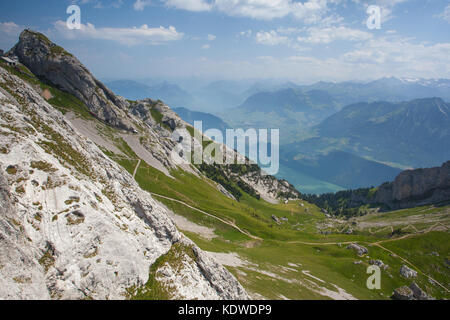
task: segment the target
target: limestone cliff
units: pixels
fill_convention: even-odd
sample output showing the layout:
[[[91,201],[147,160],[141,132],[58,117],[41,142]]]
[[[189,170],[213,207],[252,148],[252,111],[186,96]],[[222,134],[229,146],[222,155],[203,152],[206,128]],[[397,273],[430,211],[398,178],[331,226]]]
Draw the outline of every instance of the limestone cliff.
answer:
[[[401,208],[425,205],[450,200],[450,160],[439,167],[425,169],[407,170],[399,174],[393,182],[383,184],[378,189],[374,199],[375,202],[388,204],[392,208]]]
[[[0,66],[0,299],[122,299],[144,294],[152,288],[148,288],[149,278],[161,284],[158,298],[201,299],[248,299],[244,289],[228,271],[199,249],[177,229],[164,208],[147,193],[141,190],[131,175],[110,159],[89,139],[81,134],[64,116],[45,100],[32,86]]]
[[[93,76],[81,63],[77,58],[52,42],[42,34],[28,30],[24,30],[21,34],[18,43],[10,50],[8,54],[17,56],[22,64],[23,64],[34,74],[62,90],[72,94],[82,101],[97,118],[113,126],[130,131],[134,130],[131,124],[126,118],[125,113],[129,105],[127,101],[121,97],[117,96]]]

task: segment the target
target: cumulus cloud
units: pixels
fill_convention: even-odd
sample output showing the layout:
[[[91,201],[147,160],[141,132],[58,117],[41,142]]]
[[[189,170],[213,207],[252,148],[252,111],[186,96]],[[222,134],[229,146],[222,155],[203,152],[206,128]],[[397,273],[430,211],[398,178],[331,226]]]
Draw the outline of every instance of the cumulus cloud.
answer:
[[[171,26],[167,28],[161,26],[158,28],[151,28],[146,25],[142,25],[141,27],[125,28],[112,28],[108,27],[100,28],[96,28],[92,23],[82,24],[80,30],[69,30],[64,21],[57,21],[55,24],[55,31],[61,36],[68,39],[91,39],[106,40],[118,42],[121,44],[130,46],[142,44],[159,44],[172,41],[180,40],[184,34],[177,31],[175,27]]]
[[[328,10],[328,5],[339,2],[341,0],[308,0],[304,2],[299,2],[291,0],[215,0],[214,5],[217,10],[221,11],[233,16],[239,16],[257,19],[269,20],[277,18],[282,18],[286,16],[291,15],[307,23],[318,22]]]
[[[436,18],[440,18],[446,20],[449,24],[450,22],[450,4],[448,5],[447,6],[442,13],[434,16]]]
[[[1,33],[9,37],[17,37],[23,29],[24,28],[20,26],[13,22],[0,22],[0,33]]]
[[[343,26],[333,26],[324,28],[316,27],[312,27],[308,29],[308,35],[305,37],[298,37],[297,41],[315,44],[327,44],[337,40],[354,41],[362,41],[367,40],[372,38],[372,34],[361,30],[353,29]]]
[[[165,4],[169,7],[191,11],[198,12],[205,11],[209,11],[212,9],[212,5],[206,1],[202,0],[165,0]]]
[[[231,16],[249,17],[254,19],[271,20],[277,18],[282,18],[290,15],[307,23],[311,23],[316,22],[322,18],[329,8],[329,4],[335,4],[344,0],[308,0],[301,2],[294,0],[162,0],[167,7],[197,12],[214,10],[219,11]],[[146,6],[150,5],[150,0],[136,0],[134,4],[135,10],[143,10]]]
[[[214,41],[216,38],[216,36],[211,34],[207,34],[209,35],[207,37],[209,41]]]
[[[151,3],[151,1],[149,0],[136,0],[136,1],[133,6],[136,11],[143,11],[145,7],[150,5]]]
[[[393,14],[395,7],[399,4],[409,1],[410,0],[351,0],[355,3],[361,4],[365,7],[367,7],[371,5],[375,5],[380,7],[381,9],[381,22],[383,23],[388,21],[395,17],[395,15]]]
[[[24,28],[24,27],[17,24],[13,22],[0,22],[0,48],[5,50],[11,47],[16,43],[20,33]]]
[[[287,44],[289,40],[288,37],[279,35],[275,30],[270,30],[272,31],[263,31],[257,32],[257,33],[255,37],[256,41],[261,44],[268,45],[272,46],[282,44]]]

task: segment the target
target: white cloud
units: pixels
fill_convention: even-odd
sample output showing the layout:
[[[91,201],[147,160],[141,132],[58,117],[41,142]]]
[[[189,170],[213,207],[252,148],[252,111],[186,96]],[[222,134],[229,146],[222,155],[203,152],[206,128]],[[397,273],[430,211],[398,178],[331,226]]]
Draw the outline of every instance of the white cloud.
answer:
[[[348,52],[341,57],[343,61],[351,63],[371,65],[375,69],[389,73],[395,76],[412,76],[428,78],[431,77],[450,77],[447,65],[450,65],[450,43],[438,43],[431,45],[420,43],[416,44],[411,42],[407,39],[400,39],[395,41],[391,41],[385,37],[380,39],[372,39],[352,51]]]
[[[162,0],[167,7],[197,12],[215,10],[223,12],[228,15],[233,16],[247,17],[256,19],[269,20],[277,18],[281,18],[290,15],[307,23],[318,22],[328,10],[328,4],[333,4],[338,3],[342,0],[308,0],[301,2],[294,0]],[[135,10],[142,10],[152,2],[149,0],[136,0],[134,4]]]
[[[266,31],[261,31],[256,34],[255,38],[257,42],[264,45],[268,45],[272,46],[282,44],[287,44],[289,40],[288,37],[284,36],[280,36],[275,30],[270,30],[272,31],[264,32]]]
[[[151,28],[146,25],[140,27],[126,28],[111,28],[107,27],[101,28],[96,28],[92,23],[82,24],[80,30],[69,30],[64,21],[57,21],[55,24],[55,29],[58,34],[68,39],[94,39],[114,41],[118,42],[121,44],[131,46],[141,44],[158,44],[173,41],[180,40],[184,34],[179,32],[172,25],[167,28],[161,26],[158,28]]]
[[[244,37],[251,37],[252,33],[252,30],[248,29],[250,30],[242,31],[239,33],[239,36]]]
[[[100,0],[79,0],[77,1],[73,1],[74,4],[78,3],[82,5],[87,4],[94,4],[94,8],[100,9],[105,8],[120,8],[123,4],[124,3],[123,0],[117,0],[108,2],[110,3],[104,4],[104,1]]]
[[[24,28],[24,27],[17,24],[13,22],[0,22],[0,49],[2,49],[6,50],[11,47],[16,43],[21,32]]]
[[[133,6],[136,11],[140,11],[144,10],[145,7],[150,5],[151,3],[151,1],[149,0],[136,0],[136,1]]]
[[[220,11],[232,16],[240,16],[267,20],[284,17],[290,13],[292,9],[292,0],[215,0],[215,7]]]
[[[354,41],[363,41],[372,38],[372,34],[361,30],[353,29],[343,26],[326,27],[324,28],[316,27],[312,27],[308,29],[308,37],[298,37],[297,40],[301,42],[311,43],[316,44],[327,44],[337,40]]]
[[[331,81],[368,80],[385,77],[438,78],[450,78],[450,72],[448,66],[450,62],[450,43],[440,43],[432,45],[421,43],[416,43],[409,39],[379,38],[381,39],[370,39],[357,44],[356,48],[335,57],[321,58],[306,54],[287,57],[281,57],[263,56],[246,60],[216,60],[210,59],[200,64],[195,63],[189,67],[201,76],[212,76],[232,79],[237,77],[258,78],[288,78],[306,82],[313,82],[323,80]],[[266,39],[274,38],[267,35]]]
[[[216,36],[211,34],[207,34],[209,35],[207,37],[209,41],[214,41],[216,38]]]
[[[191,11],[198,12],[205,11],[209,11],[212,9],[212,5],[209,3],[203,0],[165,0],[166,5],[169,7]]]
[[[445,20],[450,23],[450,4],[448,5],[447,6],[442,13],[434,16],[436,18],[440,18]]]
[[[361,4],[365,7],[367,7],[371,5],[376,5],[380,7],[381,9],[381,22],[384,23],[394,18],[395,16],[393,13],[396,6],[399,4],[409,1],[410,0],[351,0],[356,3]],[[366,22],[365,20],[364,23]]]
[[[209,49],[212,47],[208,44],[203,45],[201,48],[204,49]]]
[[[23,29],[24,28],[20,26],[13,22],[5,22],[1,23],[0,21],[0,33],[5,35],[9,37],[18,37],[18,36]]]

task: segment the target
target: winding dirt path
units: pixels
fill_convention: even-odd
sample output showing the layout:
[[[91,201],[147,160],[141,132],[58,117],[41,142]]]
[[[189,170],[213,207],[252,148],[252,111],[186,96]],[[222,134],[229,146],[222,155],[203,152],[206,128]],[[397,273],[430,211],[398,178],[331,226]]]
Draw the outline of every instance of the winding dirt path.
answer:
[[[141,163],[141,159],[139,159],[137,164],[134,170],[133,175],[133,179],[135,179],[136,174],[139,167]]]
[[[263,239],[259,237],[255,236],[251,234],[247,231],[243,230],[240,228],[234,223],[220,218],[214,215],[194,207],[182,201],[168,197],[158,194],[150,192],[151,195],[181,204],[191,209],[196,211],[213,218],[232,227],[241,233],[251,238],[256,240],[263,241]]]

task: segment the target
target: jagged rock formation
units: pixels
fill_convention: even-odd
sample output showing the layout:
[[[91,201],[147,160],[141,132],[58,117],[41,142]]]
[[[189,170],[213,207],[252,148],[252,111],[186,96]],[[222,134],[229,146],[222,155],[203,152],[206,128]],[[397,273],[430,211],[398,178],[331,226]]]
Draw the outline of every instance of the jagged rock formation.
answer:
[[[413,300],[414,296],[413,292],[410,288],[406,286],[402,286],[402,287],[395,289],[393,294],[393,298],[397,300]]]
[[[428,296],[414,281],[409,287],[407,286],[403,286],[394,290],[393,297],[394,299],[399,300],[433,300],[434,298]]]
[[[248,299],[246,292],[232,275],[223,267],[215,262],[178,231],[164,208],[138,186],[132,176],[110,159],[90,140],[81,135],[66,119],[63,115],[48,103],[28,84],[0,67],[0,240],[0,299],[122,299],[137,294],[144,294],[151,276],[164,286],[163,298],[204,299]]]
[[[392,209],[411,207],[436,203],[450,199],[450,160],[439,167],[424,169],[408,170],[404,171],[397,176],[394,182],[384,184],[380,186],[373,201],[375,202],[388,204]]]
[[[113,126],[130,131],[134,130],[132,124],[126,119],[125,112],[129,108],[129,103],[121,97],[117,96],[93,76],[81,63],[77,58],[52,42],[48,38],[41,34],[30,30],[24,30],[20,36],[19,42],[9,51],[9,55],[14,55],[18,57],[20,62],[26,66],[33,74],[45,80],[51,84],[67,92],[72,94],[82,101],[97,118]]]

